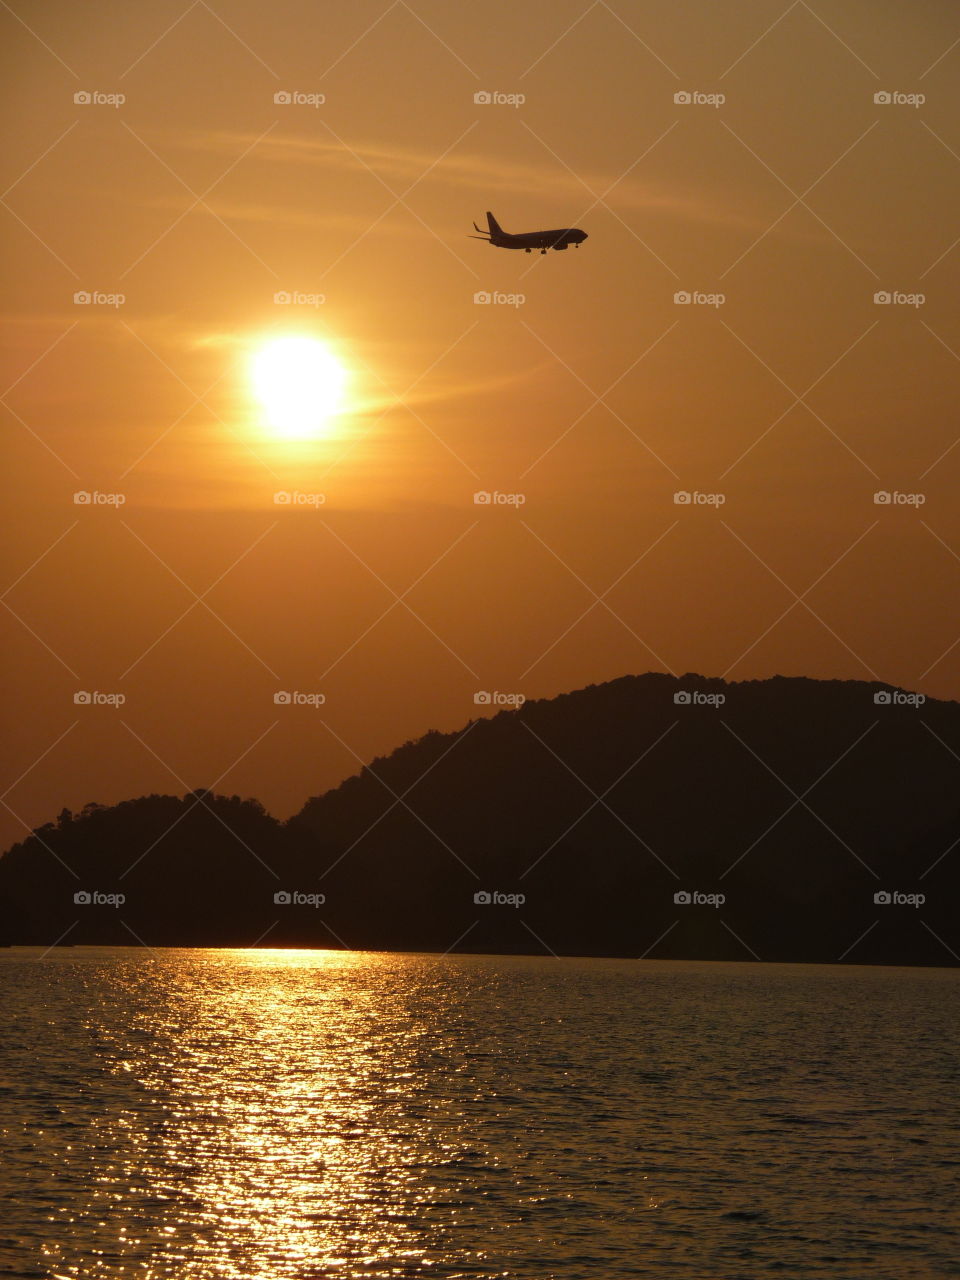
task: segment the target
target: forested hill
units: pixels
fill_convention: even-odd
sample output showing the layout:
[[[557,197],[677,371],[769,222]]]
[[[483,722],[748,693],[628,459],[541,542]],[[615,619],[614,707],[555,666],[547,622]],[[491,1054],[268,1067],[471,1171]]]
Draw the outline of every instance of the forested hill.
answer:
[[[878,684],[785,678],[731,684],[698,676],[629,676],[472,722],[454,734],[430,733],[370,765],[281,825],[254,802],[197,792],[184,797],[151,797],[62,817],[0,858],[0,928],[7,940],[48,945],[69,928],[66,941],[206,945],[304,945],[703,958],[957,964],[960,831],[960,703],[927,700]],[[73,902],[77,891],[125,900]]]

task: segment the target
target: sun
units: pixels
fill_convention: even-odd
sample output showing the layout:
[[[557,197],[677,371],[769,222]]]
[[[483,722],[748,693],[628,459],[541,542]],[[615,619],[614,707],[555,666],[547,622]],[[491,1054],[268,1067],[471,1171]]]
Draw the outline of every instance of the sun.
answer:
[[[348,371],[329,345],[314,338],[302,336],[285,336],[267,342],[256,350],[252,362],[252,381],[255,394],[265,413],[267,425],[275,436],[290,440],[311,439],[328,434],[331,420],[345,408],[345,395],[349,379]]]

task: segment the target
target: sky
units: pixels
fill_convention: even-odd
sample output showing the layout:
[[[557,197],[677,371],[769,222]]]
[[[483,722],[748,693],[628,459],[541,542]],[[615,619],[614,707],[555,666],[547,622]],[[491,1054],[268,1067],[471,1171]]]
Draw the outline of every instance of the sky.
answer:
[[[2,401],[5,452],[3,846],[67,808],[202,787],[257,797],[279,817],[406,741],[498,710],[479,693],[536,699],[648,669],[752,680],[777,674],[884,681],[941,698],[960,698],[960,516],[954,496],[960,473],[960,242],[960,20],[946,0],[701,3],[564,0],[455,6],[434,0],[351,3],[15,3],[0,9],[4,54]],[[253,365],[273,341],[320,341],[347,378],[340,409],[301,439],[283,434],[254,390]],[[499,250],[469,237],[489,208],[508,232],[574,226],[589,233],[582,247],[544,256]]]

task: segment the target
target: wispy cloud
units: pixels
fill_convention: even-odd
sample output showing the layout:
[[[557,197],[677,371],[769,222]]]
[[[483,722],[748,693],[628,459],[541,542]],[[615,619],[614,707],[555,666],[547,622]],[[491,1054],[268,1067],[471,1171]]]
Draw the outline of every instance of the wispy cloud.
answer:
[[[691,221],[756,228],[767,224],[768,215],[742,204],[724,203],[716,191],[679,192],[664,182],[630,176],[617,183],[619,174],[584,170],[582,180],[558,163],[548,159],[535,163],[455,148],[437,163],[437,155],[424,150],[389,148],[378,142],[350,140],[347,146],[332,136],[305,137],[274,132],[260,142],[254,154],[258,159],[272,164],[322,166],[346,173],[364,174],[371,170],[399,194],[426,173],[424,188],[437,183],[479,191],[492,202],[495,196],[521,194],[551,197],[580,208],[591,202],[590,190],[599,196],[609,191],[605,201],[614,209],[669,215]],[[261,193],[256,201],[226,203],[218,197],[210,203],[221,216],[253,221],[361,225],[369,220],[368,215],[327,214],[316,210],[298,211],[263,201]],[[225,131],[208,131],[168,137],[168,145],[226,155],[238,155],[255,140],[255,135]]]

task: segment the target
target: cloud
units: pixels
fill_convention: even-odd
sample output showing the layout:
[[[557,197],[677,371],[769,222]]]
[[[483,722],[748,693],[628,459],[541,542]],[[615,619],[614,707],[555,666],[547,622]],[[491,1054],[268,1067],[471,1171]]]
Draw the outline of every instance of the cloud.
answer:
[[[619,181],[620,173],[585,172],[580,176],[553,159],[534,164],[455,147],[447,152],[397,148],[370,141],[343,141],[331,132],[322,138],[271,133],[257,141],[258,135],[223,131],[177,135],[171,144],[236,157],[251,148],[247,156],[282,165],[323,165],[343,172],[380,178],[383,194],[388,204],[412,186],[440,183],[483,193],[485,208],[499,195],[528,194],[564,202],[572,208],[571,221],[602,205],[594,202],[602,195],[612,209],[662,214],[690,221],[737,226],[758,230],[768,225],[769,215],[732,202],[729,191],[679,191],[669,184],[628,176]],[[276,207],[262,201],[221,205],[213,194],[210,203],[222,216],[253,220],[356,226],[369,222],[369,215],[346,216]]]

